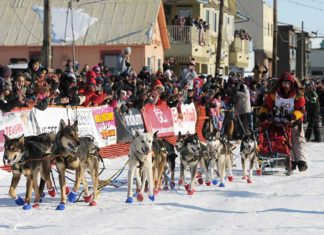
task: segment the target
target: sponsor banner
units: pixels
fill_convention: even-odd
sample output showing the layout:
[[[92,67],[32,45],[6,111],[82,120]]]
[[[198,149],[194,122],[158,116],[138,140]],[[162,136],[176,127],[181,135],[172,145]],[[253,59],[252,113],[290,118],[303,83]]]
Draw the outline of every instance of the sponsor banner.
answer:
[[[195,126],[196,128],[197,115],[195,107],[193,103],[189,105],[181,105],[182,117],[180,120],[178,112],[176,108],[171,108],[173,124],[174,128],[174,134],[177,135],[180,131],[183,135],[184,134],[188,132],[192,134],[196,133]]]
[[[33,109],[33,112],[36,118],[37,124],[40,131],[39,133],[48,133],[53,131],[56,133],[58,132],[60,120],[63,119],[67,125],[68,121],[68,116],[66,108],[54,107],[49,107],[44,111],[36,109]]]
[[[158,134],[159,137],[173,136],[174,134],[173,122],[171,110],[164,101],[161,105],[154,105],[148,104],[144,106],[143,116],[147,132],[153,132],[159,131]]]
[[[92,107],[92,113],[95,124],[96,129],[99,135],[99,147],[102,147],[114,144],[116,144],[117,140],[116,133],[116,127],[113,108],[108,105],[103,105],[105,106]]]
[[[71,107],[67,108],[67,113],[68,117],[71,121],[72,125],[76,119],[78,122],[78,132],[79,136],[83,137],[86,136],[90,136],[94,138],[94,141],[97,146],[99,146],[100,138],[98,131],[97,131],[95,123],[92,112],[92,108],[85,108],[81,107],[75,108],[69,108]]]
[[[117,129],[117,143],[130,143],[133,139],[136,129],[140,132],[144,132],[144,123],[142,117],[142,115],[139,109],[131,108],[130,108],[127,113],[120,113],[116,108],[115,113],[115,117]]]

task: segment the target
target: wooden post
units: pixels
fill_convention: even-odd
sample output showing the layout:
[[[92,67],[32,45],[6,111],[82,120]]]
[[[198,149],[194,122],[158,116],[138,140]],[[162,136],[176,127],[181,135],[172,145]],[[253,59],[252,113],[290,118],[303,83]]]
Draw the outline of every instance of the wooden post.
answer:
[[[277,77],[277,47],[278,35],[277,18],[277,0],[274,0],[273,18],[273,46],[272,63],[272,77]]]
[[[223,23],[224,5],[224,0],[220,0],[219,11],[219,18],[218,31],[217,46],[216,55],[215,72],[215,76],[216,78],[219,74],[218,73],[220,66],[221,51],[222,45],[222,35]]]
[[[50,0],[44,0],[44,15],[43,34],[43,40],[42,61],[44,68],[46,68],[48,70],[52,67],[51,64],[52,60],[51,45],[51,9]]]

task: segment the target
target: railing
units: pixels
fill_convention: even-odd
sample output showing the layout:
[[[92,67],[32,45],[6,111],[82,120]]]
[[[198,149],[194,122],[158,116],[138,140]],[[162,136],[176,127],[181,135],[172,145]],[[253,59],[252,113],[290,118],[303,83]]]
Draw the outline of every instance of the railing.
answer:
[[[177,26],[167,26],[171,43],[196,43],[202,46],[208,45],[209,43],[209,32],[208,30],[200,29],[194,26],[181,26],[175,25]]]

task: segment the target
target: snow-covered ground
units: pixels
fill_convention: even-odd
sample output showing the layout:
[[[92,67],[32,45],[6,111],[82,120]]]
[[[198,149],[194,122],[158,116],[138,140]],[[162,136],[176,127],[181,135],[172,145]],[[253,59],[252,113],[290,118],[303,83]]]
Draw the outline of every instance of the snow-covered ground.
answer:
[[[286,176],[283,174],[255,176],[253,184],[248,184],[241,179],[240,159],[236,158],[237,167],[234,171],[235,181],[227,184],[225,189],[214,186],[197,186],[197,193],[192,196],[187,196],[182,186],[175,191],[161,191],[154,202],[149,201],[146,194],[143,203],[136,202],[132,204],[125,204],[127,188],[126,184],[119,188],[107,187],[101,193],[96,207],[90,207],[85,203],[67,204],[66,211],[55,211],[56,206],[59,202],[59,196],[53,199],[47,196],[40,208],[27,211],[16,205],[8,195],[8,188],[10,184],[11,173],[0,171],[0,234],[92,234],[208,234],[324,234],[324,154],[324,144],[309,143],[309,170],[303,173],[297,172],[290,176]],[[114,160],[106,160],[107,170],[101,175],[101,179],[108,178],[125,164],[127,157]],[[24,180],[19,184],[18,191],[20,195],[24,194]],[[126,181],[127,168],[117,180]],[[179,176],[178,169],[175,177]]]

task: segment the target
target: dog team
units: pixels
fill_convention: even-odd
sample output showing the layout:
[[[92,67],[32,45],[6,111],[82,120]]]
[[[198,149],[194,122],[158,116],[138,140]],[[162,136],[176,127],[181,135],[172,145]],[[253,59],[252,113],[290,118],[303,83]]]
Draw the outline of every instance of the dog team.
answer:
[[[17,205],[21,205],[26,210],[39,207],[44,195],[44,189],[46,184],[50,196],[54,198],[56,194],[51,177],[51,167],[55,163],[59,176],[60,194],[61,200],[55,209],[60,210],[65,210],[67,200],[73,203],[77,201],[79,187],[82,182],[84,193],[83,201],[94,207],[98,196],[99,176],[99,163],[102,159],[99,153],[99,149],[91,137],[78,137],[78,122],[66,124],[62,119],[59,124],[59,129],[57,133],[44,133],[37,136],[10,138],[5,135],[5,148],[3,160],[5,165],[11,166],[13,175],[9,190],[9,194],[15,201]],[[180,176],[178,184],[183,186],[189,195],[193,195],[196,190],[196,183],[203,184],[202,176],[198,172],[199,167],[204,171],[206,186],[215,185],[225,188],[225,179],[233,181],[232,169],[233,163],[233,151],[235,147],[218,131],[207,134],[206,144],[201,143],[197,134],[188,134],[183,135],[179,132],[174,146],[165,139],[158,138],[157,133],[141,133],[136,131],[129,150],[128,173],[128,186],[126,203],[133,203],[133,196],[140,202],[144,200],[144,191],[148,190],[148,197],[152,202],[161,189],[164,180],[164,189],[175,188],[175,173],[176,157],[180,157]],[[240,149],[243,171],[243,179],[251,184],[254,164],[259,171],[259,165],[257,157],[257,146],[255,138],[253,134],[244,136]],[[25,199],[17,196],[16,189],[22,175],[26,176],[26,194]],[[75,181],[72,190],[66,184],[66,170],[75,170]],[[90,174],[92,182],[92,193],[89,192],[86,173]],[[136,180],[136,189],[134,195],[132,188],[134,176]],[[186,172],[189,168],[190,182],[186,181]],[[32,190],[35,197],[33,205],[31,204]],[[39,174],[41,179],[38,184]],[[171,178],[167,174],[171,172]]]

